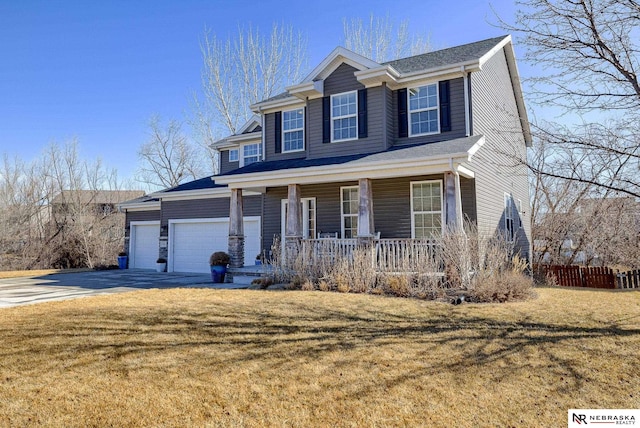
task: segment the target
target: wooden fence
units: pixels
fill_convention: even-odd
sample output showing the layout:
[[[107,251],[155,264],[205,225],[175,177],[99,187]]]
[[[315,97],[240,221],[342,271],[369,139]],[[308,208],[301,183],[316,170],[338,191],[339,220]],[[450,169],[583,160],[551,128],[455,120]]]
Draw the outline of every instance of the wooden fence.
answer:
[[[640,270],[636,270],[624,272],[605,267],[589,267],[573,266],[551,265],[542,265],[533,268],[541,269],[543,273],[553,275],[560,286],[611,289],[627,289],[640,288]]]

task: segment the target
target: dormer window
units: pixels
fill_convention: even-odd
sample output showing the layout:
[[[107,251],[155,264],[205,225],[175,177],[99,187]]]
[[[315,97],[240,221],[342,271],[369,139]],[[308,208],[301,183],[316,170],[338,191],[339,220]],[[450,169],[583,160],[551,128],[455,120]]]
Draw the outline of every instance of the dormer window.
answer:
[[[438,87],[437,83],[414,88],[408,89],[408,96],[409,124],[410,136],[432,134],[440,132],[439,128]]]
[[[294,110],[282,112],[282,129],[283,137],[282,139],[284,143],[283,152],[291,152],[304,150],[304,110],[302,108]]]
[[[358,138],[357,107],[357,91],[345,93],[331,96],[331,142],[350,140]]]
[[[255,144],[247,144],[242,147],[242,151],[243,155],[241,165],[239,166],[245,166],[260,161],[261,153],[261,146],[260,142]]]
[[[239,160],[239,153],[238,149],[232,149],[230,150],[229,151],[229,162],[238,162]]]

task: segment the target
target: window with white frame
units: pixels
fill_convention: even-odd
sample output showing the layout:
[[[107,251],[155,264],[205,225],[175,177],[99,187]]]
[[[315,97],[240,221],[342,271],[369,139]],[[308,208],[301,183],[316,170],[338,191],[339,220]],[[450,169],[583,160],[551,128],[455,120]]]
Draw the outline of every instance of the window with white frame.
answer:
[[[283,137],[282,139],[284,143],[283,152],[287,152],[304,150],[304,114],[303,109],[295,109],[297,110],[285,111],[282,114],[282,127]]]
[[[238,162],[239,160],[239,153],[238,149],[232,149],[230,150],[229,151],[229,162]]]
[[[331,141],[337,141],[348,140],[357,138],[357,91],[345,93],[331,96],[331,133],[332,137]]]
[[[354,238],[357,236],[358,220],[359,193],[358,186],[351,186],[349,187],[341,187],[341,229],[343,238]]]
[[[438,84],[431,84],[423,86],[409,89],[408,103],[410,120],[409,121],[410,136],[438,133],[439,131]]]
[[[442,236],[442,219],[443,211],[442,206],[443,202],[442,189],[442,181],[438,180],[429,181],[411,182],[411,189],[412,230],[412,237],[416,239],[433,239]]]
[[[514,201],[511,195],[505,192],[504,197],[504,207],[505,229],[505,236],[508,241],[513,241],[515,236],[515,206]]]
[[[523,221],[522,223],[523,215],[523,211],[522,200],[518,198],[517,203],[518,223],[518,227],[521,228],[523,227]]]
[[[255,144],[247,144],[242,147],[242,153],[243,157],[241,166],[244,166],[260,161],[261,155],[261,146],[260,142]]]

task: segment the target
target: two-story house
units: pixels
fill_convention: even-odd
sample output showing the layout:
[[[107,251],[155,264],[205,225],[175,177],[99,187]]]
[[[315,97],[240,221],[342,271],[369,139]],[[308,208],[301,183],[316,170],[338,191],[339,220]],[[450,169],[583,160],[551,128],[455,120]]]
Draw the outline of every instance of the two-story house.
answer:
[[[465,218],[476,224],[481,232],[505,235],[526,258],[530,251],[529,191],[526,168],[516,160],[526,158],[526,148],[532,144],[511,38],[503,36],[380,64],[338,46],[301,82],[292,82],[285,92],[251,106],[255,116],[237,133],[213,144],[220,153],[220,174],[187,183],[126,204],[129,250],[135,265],[136,251],[167,255],[169,271],[207,271],[206,259],[213,250],[229,250],[234,265],[252,264],[257,253],[269,251],[276,235],[287,241],[325,237],[337,239],[430,239],[439,237],[446,228],[459,227]]]

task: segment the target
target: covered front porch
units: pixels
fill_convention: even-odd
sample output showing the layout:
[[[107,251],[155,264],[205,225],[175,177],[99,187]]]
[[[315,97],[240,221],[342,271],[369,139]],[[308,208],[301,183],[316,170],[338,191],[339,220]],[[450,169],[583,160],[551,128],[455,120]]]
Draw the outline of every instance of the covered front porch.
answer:
[[[336,158],[326,165],[321,164],[323,160],[280,162],[263,162],[264,165],[252,165],[233,174],[217,177],[215,182],[228,184],[231,190],[229,249],[233,266],[244,265],[242,210],[242,191],[263,193],[262,246],[264,254],[269,255],[275,238],[281,239],[283,256],[290,257],[303,249],[308,250],[314,247],[338,257],[349,255],[356,246],[375,244],[377,258],[396,260],[390,264],[398,263],[410,248],[415,249],[416,245],[427,247],[447,229],[460,228],[465,217],[473,221],[476,217],[474,173],[466,165],[470,157],[469,148],[478,143],[478,139],[468,142],[467,150],[454,154],[407,159],[408,154],[418,154],[426,148],[422,147],[397,150],[391,158],[387,152],[351,159]]]

